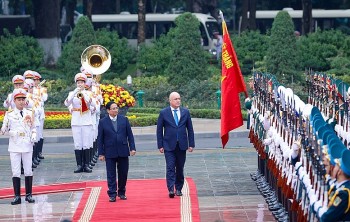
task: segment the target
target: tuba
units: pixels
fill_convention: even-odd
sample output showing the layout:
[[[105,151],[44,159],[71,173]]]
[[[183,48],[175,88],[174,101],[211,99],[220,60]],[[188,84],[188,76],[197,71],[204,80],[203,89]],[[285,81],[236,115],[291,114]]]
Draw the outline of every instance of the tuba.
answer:
[[[85,49],[81,55],[81,61],[82,67],[91,71],[93,75],[99,75],[107,71],[109,68],[111,64],[111,56],[108,50],[104,47],[100,45],[91,45]]]

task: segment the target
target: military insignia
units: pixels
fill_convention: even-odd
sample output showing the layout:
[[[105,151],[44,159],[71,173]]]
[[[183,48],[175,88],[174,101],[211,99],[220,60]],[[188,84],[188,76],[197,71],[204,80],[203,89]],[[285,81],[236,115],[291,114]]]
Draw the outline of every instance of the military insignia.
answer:
[[[340,197],[336,197],[333,203],[333,206],[337,207],[341,202],[342,201]]]

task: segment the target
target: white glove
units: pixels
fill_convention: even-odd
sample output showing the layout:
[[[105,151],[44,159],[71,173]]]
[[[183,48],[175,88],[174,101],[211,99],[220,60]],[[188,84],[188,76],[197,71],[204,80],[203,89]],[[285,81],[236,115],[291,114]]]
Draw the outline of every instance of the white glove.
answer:
[[[263,126],[265,130],[269,130],[271,125],[270,126],[270,122],[268,118],[269,117],[265,117],[263,121]]]
[[[314,208],[313,208],[315,212],[317,212],[320,206],[321,208],[322,204],[322,200],[317,200],[314,205]]]
[[[31,142],[36,142],[37,140],[37,134],[36,133],[32,133],[31,138]]]
[[[317,199],[316,195],[312,195],[309,199],[310,199],[310,206],[314,206],[313,205],[317,200]]]
[[[264,139],[263,142],[264,145],[270,145],[272,141],[272,138],[267,138],[269,139]]]
[[[322,206],[324,207],[320,208],[318,214],[319,218],[323,217],[322,216],[327,210],[328,209],[327,206]]]
[[[75,95],[82,89],[78,88],[75,88],[73,92],[74,92],[74,96]]]
[[[299,161],[300,162],[296,162],[295,167],[295,168],[297,171],[298,173],[298,171],[302,165],[303,164]]]

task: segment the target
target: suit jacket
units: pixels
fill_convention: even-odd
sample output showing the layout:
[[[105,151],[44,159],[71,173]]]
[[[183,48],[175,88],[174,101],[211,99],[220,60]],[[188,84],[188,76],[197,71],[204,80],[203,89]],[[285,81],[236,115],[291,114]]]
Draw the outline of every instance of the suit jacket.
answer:
[[[118,114],[117,121],[117,133],[113,126],[112,121],[108,115],[99,121],[97,142],[99,155],[103,155],[107,158],[126,157],[130,156],[130,150],[136,150],[135,146],[134,139],[130,124],[127,118]]]
[[[163,148],[167,151],[171,151],[175,150],[177,141],[179,142],[179,148],[182,150],[186,150],[190,147],[195,147],[194,134],[192,122],[191,118],[190,113],[187,109],[180,107],[180,119],[177,127],[170,107],[170,106],[160,111],[157,123],[157,139],[158,149]]]

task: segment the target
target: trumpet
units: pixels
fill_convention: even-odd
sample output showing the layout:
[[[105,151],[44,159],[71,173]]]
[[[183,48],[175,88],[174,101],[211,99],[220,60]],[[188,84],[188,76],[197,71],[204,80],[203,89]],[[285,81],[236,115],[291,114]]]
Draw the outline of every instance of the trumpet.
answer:
[[[81,99],[81,97],[82,99],[84,95],[83,95],[82,91],[83,89],[79,87],[78,89],[77,87],[78,91],[76,93],[77,98]]]
[[[45,80],[41,81],[38,85],[38,87],[40,87],[47,81]]]

